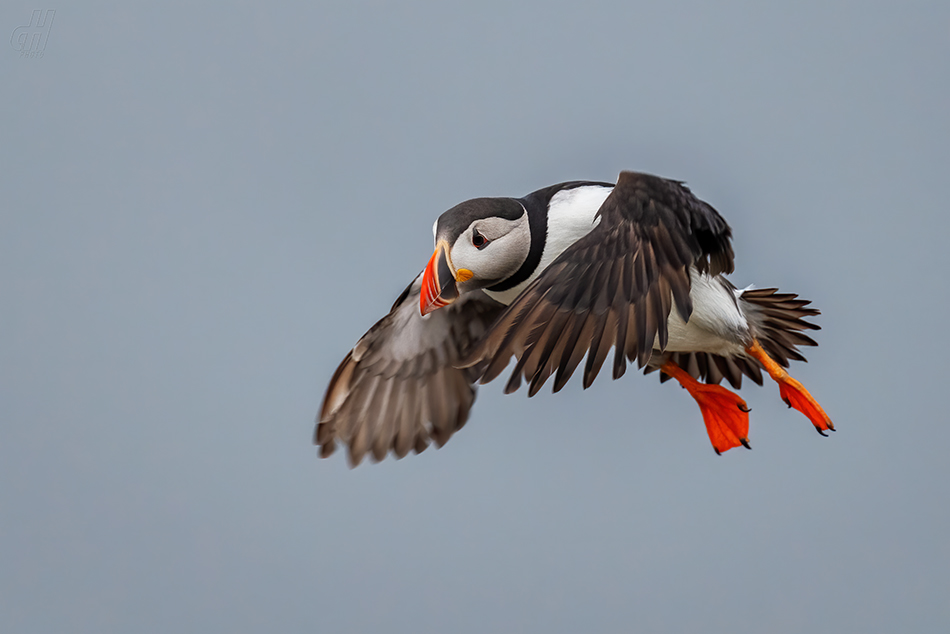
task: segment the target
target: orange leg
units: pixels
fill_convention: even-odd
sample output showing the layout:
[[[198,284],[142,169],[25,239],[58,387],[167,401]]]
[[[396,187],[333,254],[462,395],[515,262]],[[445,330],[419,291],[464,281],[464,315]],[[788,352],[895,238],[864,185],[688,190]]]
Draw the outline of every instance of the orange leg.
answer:
[[[809,418],[821,435],[826,435],[825,431],[834,431],[835,429],[829,417],[818,403],[803,386],[800,382],[790,376],[787,371],[771,358],[755,339],[752,344],[746,348],[746,352],[758,360],[764,367],[773,380],[779,383],[781,397],[790,408],[795,408]]]
[[[661,371],[675,379],[693,396],[701,410],[710,440],[717,454],[741,445],[751,449],[748,440],[748,408],[744,400],[736,394],[719,385],[701,383],[694,378],[672,361],[668,361],[661,366]]]

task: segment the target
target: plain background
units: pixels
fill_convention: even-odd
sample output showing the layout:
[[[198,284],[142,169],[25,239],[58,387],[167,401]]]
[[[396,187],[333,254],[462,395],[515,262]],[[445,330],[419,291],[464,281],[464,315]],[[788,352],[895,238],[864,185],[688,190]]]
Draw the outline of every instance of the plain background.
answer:
[[[950,630],[950,427],[947,423],[947,177],[950,164],[950,5],[944,2],[642,3],[185,3],[84,2],[57,6],[43,58],[23,59],[5,43],[0,68],[0,631],[55,632],[943,632]],[[820,399],[840,430],[824,440],[799,413],[785,409],[774,384],[746,386],[753,450],[714,455],[695,404],[684,391],[633,371],[614,383],[605,374],[585,393],[575,379],[560,395],[502,395],[499,383],[483,387],[469,425],[440,450],[349,470],[342,453],[321,462],[310,443],[315,413],[337,362],[425,264],[431,252],[431,223],[442,211],[471,196],[522,194],[565,179],[613,180],[622,168],[683,179],[732,223],[738,263],[732,281],[798,292],[821,308],[819,343],[792,372]],[[28,22],[35,5],[12,1],[0,10],[3,34]]]

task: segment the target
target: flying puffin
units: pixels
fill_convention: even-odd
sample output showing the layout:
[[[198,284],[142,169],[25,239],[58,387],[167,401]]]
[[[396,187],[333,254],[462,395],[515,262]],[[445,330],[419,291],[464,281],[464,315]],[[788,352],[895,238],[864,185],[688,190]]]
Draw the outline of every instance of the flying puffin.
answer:
[[[321,457],[332,455],[339,440],[348,447],[350,465],[358,465],[367,453],[381,461],[391,450],[397,458],[426,449],[431,439],[440,448],[467,420],[476,395],[476,384],[492,381],[515,359],[516,363],[504,391],[513,392],[525,381],[532,397],[553,374],[553,392],[560,391],[584,359],[583,386],[589,388],[613,349],[612,378],[619,379],[633,360],[648,373],[659,369],[661,382],[675,378],[698,403],[712,445],[717,454],[740,445],[748,447],[748,408],[742,398],[719,384],[724,378],[738,390],[743,374],[761,386],[763,370],[779,384],[781,399],[808,417],[820,434],[835,429],[829,417],[804,387],[787,373],[788,359],[805,360],[796,346],[817,344],[801,331],[819,329],[804,318],[819,314],[808,302],[774,289],[738,289],[723,276],[734,271],[730,227],[714,208],[695,197],[683,183],[647,174],[624,171],[616,184],[582,181],[559,183],[519,198],[476,198],[443,212],[433,227],[435,250],[426,267],[400,295],[389,312],[364,335],[342,361],[330,381],[313,435]]]

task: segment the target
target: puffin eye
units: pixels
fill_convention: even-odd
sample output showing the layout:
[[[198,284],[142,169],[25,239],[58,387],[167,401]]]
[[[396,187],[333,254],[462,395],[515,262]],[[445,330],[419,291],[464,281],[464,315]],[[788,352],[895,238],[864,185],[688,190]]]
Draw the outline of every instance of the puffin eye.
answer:
[[[487,246],[489,242],[483,235],[479,233],[477,229],[473,229],[472,245],[478,249],[482,249]]]

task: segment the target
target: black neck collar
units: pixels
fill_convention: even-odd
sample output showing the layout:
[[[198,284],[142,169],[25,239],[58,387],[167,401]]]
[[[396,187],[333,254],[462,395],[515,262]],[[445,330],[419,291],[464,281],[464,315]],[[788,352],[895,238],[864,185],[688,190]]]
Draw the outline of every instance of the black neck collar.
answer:
[[[527,256],[521,267],[510,277],[486,289],[493,292],[506,291],[529,279],[536,270],[543,254],[546,243],[548,224],[548,212],[551,199],[559,192],[585,186],[601,186],[612,187],[613,184],[608,183],[581,181],[574,181],[550,186],[534,192],[518,200],[526,211],[528,216],[531,245]]]

